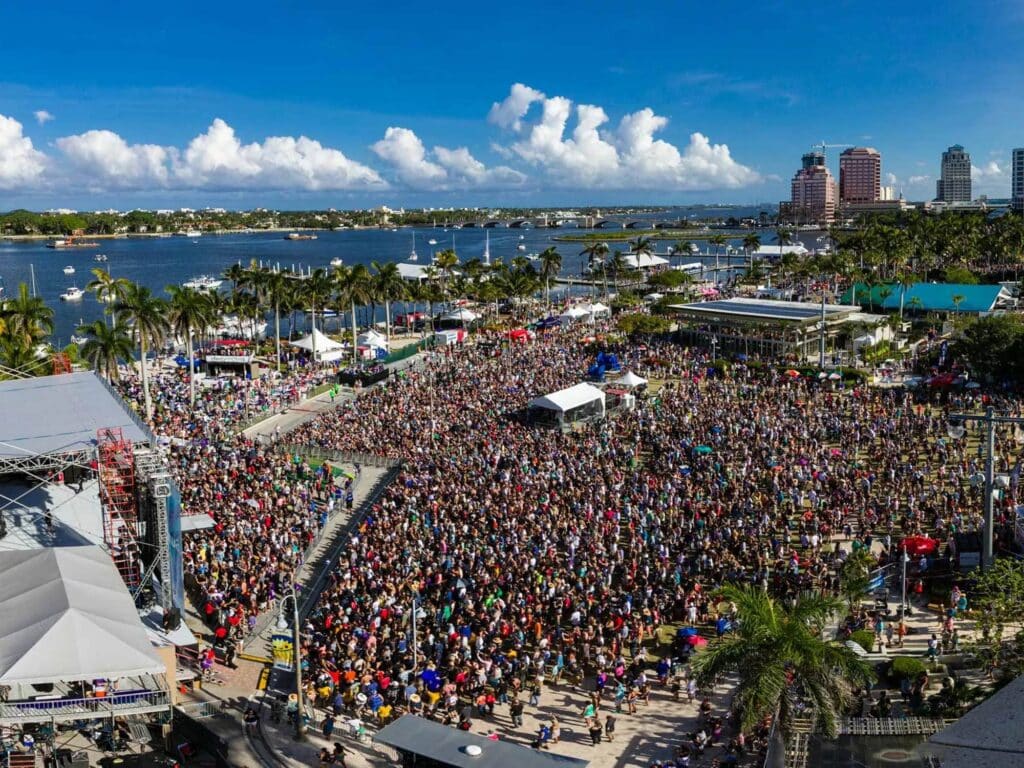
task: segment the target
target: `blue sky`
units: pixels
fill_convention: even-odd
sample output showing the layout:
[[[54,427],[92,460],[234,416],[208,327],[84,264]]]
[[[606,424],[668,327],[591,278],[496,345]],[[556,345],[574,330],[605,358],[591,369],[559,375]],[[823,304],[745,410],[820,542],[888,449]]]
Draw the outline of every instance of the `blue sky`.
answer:
[[[267,206],[289,207],[387,205],[754,202],[784,198],[801,154],[815,142],[873,145],[883,153],[883,168],[912,200],[932,196],[940,151],[955,142],[972,152],[978,191],[1005,198],[1009,149],[1024,145],[1024,68],[1024,5],[1016,0],[965,2],[762,2],[531,3],[512,4],[340,3],[12,3],[3,9],[4,42],[0,49],[0,207]]]

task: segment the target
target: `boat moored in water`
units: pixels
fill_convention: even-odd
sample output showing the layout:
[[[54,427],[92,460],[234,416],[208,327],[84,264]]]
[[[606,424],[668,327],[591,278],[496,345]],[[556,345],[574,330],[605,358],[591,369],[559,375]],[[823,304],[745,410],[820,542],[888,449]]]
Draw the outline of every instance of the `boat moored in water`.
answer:
[[[70,286],[65,292],[60,295],[60,300],[70,302],[83,300],[84,292],[80,289],[74,286]]]
[[[223,281],[208,275],[199,275],[182,284],[184,288],[188,288],[202,292],[209,292],[214,291],[222,285]]]

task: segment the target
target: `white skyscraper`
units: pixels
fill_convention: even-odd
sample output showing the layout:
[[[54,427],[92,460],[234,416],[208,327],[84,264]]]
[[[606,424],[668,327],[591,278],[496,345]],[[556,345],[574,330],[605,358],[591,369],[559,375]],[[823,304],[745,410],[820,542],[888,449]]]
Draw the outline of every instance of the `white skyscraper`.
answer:
[[[1013,208],[1018,211],[1024,211],[1024,148],[1017,148],[1012,151],[1011,194]]]

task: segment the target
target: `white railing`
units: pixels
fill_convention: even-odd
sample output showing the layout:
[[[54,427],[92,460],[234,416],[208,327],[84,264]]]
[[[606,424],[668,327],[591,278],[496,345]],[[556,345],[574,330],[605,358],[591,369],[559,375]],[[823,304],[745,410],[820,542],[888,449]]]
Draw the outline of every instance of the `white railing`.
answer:
[[[121,693],[114,693],[98,698],[63,698],[44,700],[33,700],[6,702],[0,703],[0,721],[29,722],[41,722],[55,720],[88,719],[154,711],[170,707],[170,699],[167,691],[141,690]]]

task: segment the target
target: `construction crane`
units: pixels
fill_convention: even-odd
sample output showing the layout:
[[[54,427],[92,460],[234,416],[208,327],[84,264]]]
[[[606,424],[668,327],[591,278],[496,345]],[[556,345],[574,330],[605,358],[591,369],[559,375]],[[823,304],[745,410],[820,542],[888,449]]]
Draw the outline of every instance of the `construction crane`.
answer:
[[[822,155],[825,156],[827,148],[848,148],[854,146],[854,144],[849,142],[843,143],[829,143],[823,141],[811,145],[813,149],[820,149]]]

